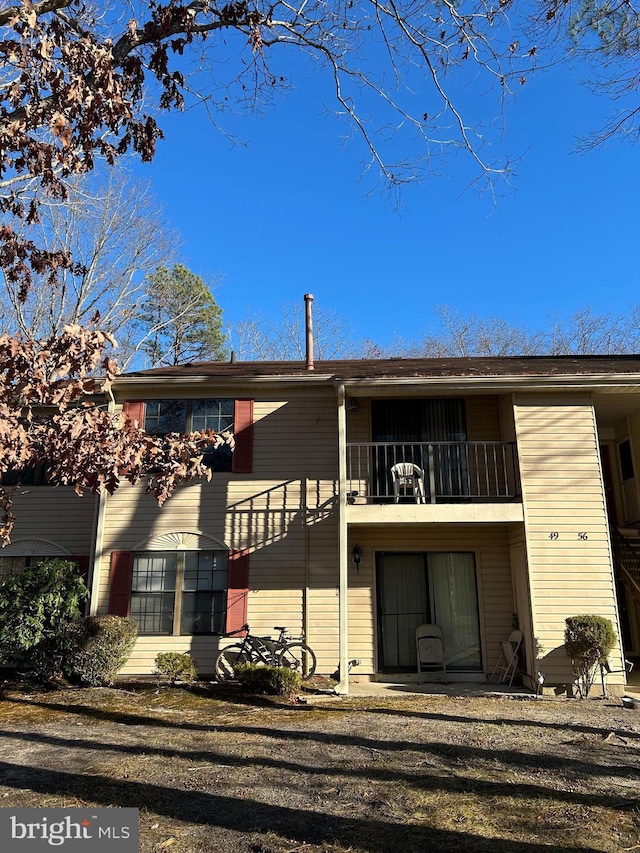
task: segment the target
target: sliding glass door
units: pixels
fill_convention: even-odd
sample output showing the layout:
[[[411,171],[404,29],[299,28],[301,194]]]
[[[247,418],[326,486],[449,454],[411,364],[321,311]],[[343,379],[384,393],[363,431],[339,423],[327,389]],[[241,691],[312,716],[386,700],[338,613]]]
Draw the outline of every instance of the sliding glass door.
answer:
[[[378,634],[379,668],[383,671],[411,671],[416,670],[415,630],[421,623],[437,624],[443,631],[447,668],[453,670],[481,670],[481,656],[476,573],[474,554],[469,552],[421,552],[417,553],[380,553],[377,562]]]
[[[430,485],[429,467],[433,469],[432,473],[437,497],[445,499],[458,499],[468,494],[468,464],[464,442],[467,437],[464,399],[415,399],[373,400],[371,404],[372,428],[372,442],[376,443],[372,463],[374,475],[373,494],[382,497],[392,495],[391,468],[398,463],[414,463],[425,472],[425,487]]]

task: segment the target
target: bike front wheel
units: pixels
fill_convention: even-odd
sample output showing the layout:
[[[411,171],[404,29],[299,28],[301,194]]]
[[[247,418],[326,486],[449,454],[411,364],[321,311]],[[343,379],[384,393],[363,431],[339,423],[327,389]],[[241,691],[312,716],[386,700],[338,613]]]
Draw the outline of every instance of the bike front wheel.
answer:
[[[215,673],[218,681],[222,683],[228,683],[235,679],[235,667],[240,664],[247,664],[251,662],[248,654],[245,650],[243,644],[236,644],[227,647],[220,652],[215,661]]]
[[[307,645],[303,643],[291,643],[284,648],[279,654],[277,660],[277,665],[281,667],[286,667],[299,673],[303,679],[309,679],[314,675],[316,667],[316,656],[312,649]]]

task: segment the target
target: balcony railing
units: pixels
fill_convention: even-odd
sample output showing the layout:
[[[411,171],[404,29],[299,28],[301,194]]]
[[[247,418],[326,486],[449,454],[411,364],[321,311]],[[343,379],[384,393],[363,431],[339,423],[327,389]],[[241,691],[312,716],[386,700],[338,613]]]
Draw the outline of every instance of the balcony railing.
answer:
[[[364,497],[368,502],[381,503],[399,502],[436,503],[471,501],[509,501],[520,496],[515,442],[436,442],[403,444],[383,442],[347,444],[347,495],[351,502],[360,502]]]

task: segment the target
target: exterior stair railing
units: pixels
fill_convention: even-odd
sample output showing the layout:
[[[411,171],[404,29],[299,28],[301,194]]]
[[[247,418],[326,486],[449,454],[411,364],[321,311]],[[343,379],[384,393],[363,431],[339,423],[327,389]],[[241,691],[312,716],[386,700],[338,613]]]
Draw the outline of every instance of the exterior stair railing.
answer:
[[[611,537],[614,561],[619,579],[634,598],[640,603],[640,549],[615,528],[612,528]]]

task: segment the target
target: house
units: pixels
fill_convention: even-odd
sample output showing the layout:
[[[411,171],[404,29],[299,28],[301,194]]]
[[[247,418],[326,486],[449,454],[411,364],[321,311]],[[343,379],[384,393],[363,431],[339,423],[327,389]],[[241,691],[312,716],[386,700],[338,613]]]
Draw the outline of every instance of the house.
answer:
[[[150,674],[159,650],[190,651],[203,675],[212,672],[217,653],[247,621],[257,633],[271,633],[276,624],[304,634],[318,656],[318,672],[348,671],[348,661],[358,659],[357,676],[394,680],[416,672],[415,629],[418,624],[435,622],[443,629],[449,679],[481,681],[494,670],[501,644],[516,623],[524,633],[520,670],[530,688],[544,672],[545,688],[567,690],[572,680],[563,646],[564,618],[586,612],[611,618],[621,640],[610,661],[609,690],[624,690],[623,658],[640,654],[640,356],[401,359],[316,362],[212,362],[149,370],[120,376],[113,389],[115,404],[153,433],[204,428],[234,431],[236,448],[212,451],[207,460],[214,470],[212,481],[184,484],[161,509],[141,486],[123,485],[114,495],[79,499],[65,489],[35,484],[16,498],[17,522],[12,544],[1,552],[0,567],[54,554],[72,556],[88,567],[92,612],[131,615],[141,632],[125,674]],[[337,690],[348,690],[345,676]]]

